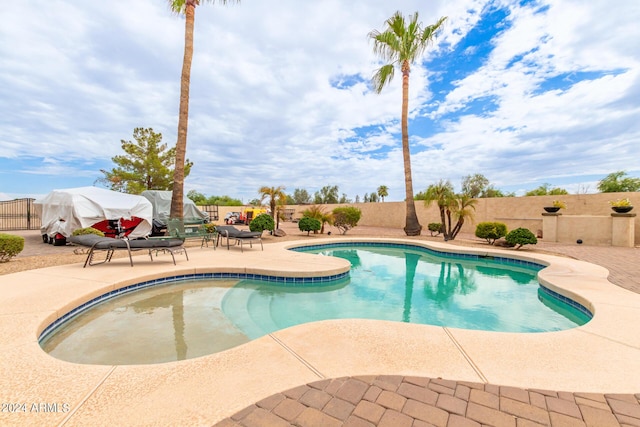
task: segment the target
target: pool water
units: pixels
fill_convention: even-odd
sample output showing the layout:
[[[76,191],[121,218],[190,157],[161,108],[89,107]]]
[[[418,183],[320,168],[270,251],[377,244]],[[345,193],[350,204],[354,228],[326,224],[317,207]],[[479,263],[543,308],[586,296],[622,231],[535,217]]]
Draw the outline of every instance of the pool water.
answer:
[[[536,281],[537,267],[499,263],[490,260],[443,257],[422,249],[362,246],[347,246],[311,250],[319,255],[343,257],[353,265],[348,278],[316,285],[290,285],[254,280],[196,280],[152,287],[108,300],[76,316],[42,340],[41,347],[52,356],[77,363],[118,364],[158,363],[192,358],[225,350],[281,329],[304,323],[327,319],[364,318],[506,332],[539,332],[569,329],[586,323],[591,317],[545,293]]]
[[[538,268],[524,265],[500,264],[490,260],[447,258],[419,249],[385,247],[355,246],[313,250],[308,252],[348,259],[352,266],[349,278],[329,285],[286,287],[246,280],[239,283],[227,292],[223,300],[222,311],[233,318],[236,325],[253,339],[274,331],[299,324],[328,319],[364,318],[503,332],[545,332],[569,329],[586,323],[590,317],[570,306],[559,302],[541,289],[537,280]]]

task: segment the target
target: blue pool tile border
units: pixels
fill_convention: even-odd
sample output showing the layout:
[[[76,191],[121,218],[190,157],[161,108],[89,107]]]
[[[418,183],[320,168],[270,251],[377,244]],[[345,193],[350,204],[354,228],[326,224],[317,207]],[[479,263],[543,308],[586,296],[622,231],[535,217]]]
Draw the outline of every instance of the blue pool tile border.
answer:
[[[540,283],[540,288],[542,292],[543,292],[549,296],[554,298],[567,304],[579,311],[583,314],[589,317],[590,319],[593,318],[593,313],[587,308],[583,305],[577,302],[572,299],[565,296],[550,289],[541,284]]]
[[[163,277],[133,284],[114,290],[107,292],[84,303],[58,318],[46,327],[39,336],[38,341],[42,341],[57,328],[69,320],[96,305],[106,301],[112,298],[149,287],[171,283],[177,283],[192,280],[212,279],[259,280],[286,286],[291,286],[303,284],[319,284],[333,282],[349,277],[349,271],[341,273],[327,276],[305,277],[291,277],[245,273],[229,273],[225,272],[207,273],[197,273]]]
[[[429,248],[424,246],[404,243],[382,242],[337,242],[335,243],[319,244],[299,246],[290,248],[290,250],[298,252],[306,252],[311,250],[324,249],[347,246],[372,247],[394,248],[420,250],[431,254],[443,257],[460,259],[475,260],[489,260],[501,264],[530,267],[539,270],[544,269],[546,265],[530,261],[516,259],[512,258],[479,254],[458,253],[442,251]]]

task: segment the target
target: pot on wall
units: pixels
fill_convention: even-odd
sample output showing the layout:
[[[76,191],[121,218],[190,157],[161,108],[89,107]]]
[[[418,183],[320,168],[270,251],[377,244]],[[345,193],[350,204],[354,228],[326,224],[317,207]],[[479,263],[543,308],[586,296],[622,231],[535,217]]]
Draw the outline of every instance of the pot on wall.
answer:
[[[544,209],[546,212],[553,213],[558,212],[560,209],[560,207],[544,207]]]
[[[633,206],[612,206],[612,209],[617,213],[626,213],[630,212],[633,208]]]

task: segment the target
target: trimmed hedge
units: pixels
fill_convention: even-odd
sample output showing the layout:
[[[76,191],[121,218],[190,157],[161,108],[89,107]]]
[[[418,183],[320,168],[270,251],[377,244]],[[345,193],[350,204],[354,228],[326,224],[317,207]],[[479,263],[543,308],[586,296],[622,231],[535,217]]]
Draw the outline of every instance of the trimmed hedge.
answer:
[[[475,235],[477,237],[485,239],[489,244],[493,245],[497,239],[506,236],[507,232],[507,228],[506,224],[499,222],[482,222],[477,224]]]
[[[7,262],[13,257],[20,253],[24,248],[24,237],[0,233],[0,262]]]
[[[308,217],[304,217],[298,222],[298,226],[301,231],[307,231],[307,232],[309,236],[310,231],[316,231],[320,230],[322,225],[320,220],[319,220],[315,218]]]
[[[249,227],[250,231],[255,232],[262,232],[265,230],[271,231],[275,229],[275,223],[273,218],[268,214],[264,213],[257,216],[250,222]]]
[[[505,239],[508,244],[512,246],[516,246],[516,250],[527,244],[537,244],[537,239],[535,235],[529,230],[525,228],[518,228],[513,230],[506,235]]]
[[[428,225],[428,229],[431,233],[431,236],[434,236],[434,232],[436,236],[443,232],[443,230],[444,228],[442,223],[429,223]]]

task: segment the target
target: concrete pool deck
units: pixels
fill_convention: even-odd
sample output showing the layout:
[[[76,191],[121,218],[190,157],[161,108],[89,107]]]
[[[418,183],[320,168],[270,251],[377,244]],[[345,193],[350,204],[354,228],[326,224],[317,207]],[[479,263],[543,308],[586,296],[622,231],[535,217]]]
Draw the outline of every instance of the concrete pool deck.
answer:
[[[541,283],[580,302],[594,312],[594,320],[579,328],[561,332],[532,334],[497,333],[369,320],[323,321],[282,330],[230,350],[190,360],[154,365],[120,366],[77,365],[52,358],[39,349],[37,337],[49,323],[84,302],[113,289],[157,277],[217,271],[255,272],[260,274],[313,276],[344,271],[345,261],[286,251],[293,241],[264,245],[264,251],[189,248],[189,261],[179,254],[174,267],[167,254],[152,262],[145,256],[135,256],[133,269],[125,258],[115,259],[109,264],[82,269],[82,263],[28,271],[1,276],[0,329],[2,336],[0,425],[212,425],[218,422],[222,425],[420,425],[426,416],[432,425],[595,425],[640,425],[640,378],[640,295],[607,282],[608,270],[578,260],[537,253],[462,247],[435,242],[388,238],[384,241],[401,241],[449,251],[496,253],[551,265],[540,274]]]

